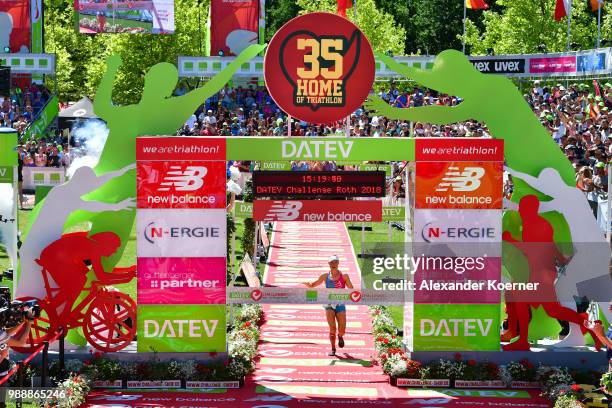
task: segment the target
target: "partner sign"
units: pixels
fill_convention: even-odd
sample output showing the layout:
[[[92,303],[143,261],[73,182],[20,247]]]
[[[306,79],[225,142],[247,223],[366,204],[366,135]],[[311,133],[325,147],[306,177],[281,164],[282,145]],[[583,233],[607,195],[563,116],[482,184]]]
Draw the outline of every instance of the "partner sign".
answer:
[[[374,80],[375,66],[373,51],[365,35],[350,21],[337,15],[328,13],[310,13],[292,19],[277,31],[268,46],[264,62],[264,74],[267,87],[272,97],[279,107],[290,115],[305,121],[316,123],[327,123],[346,118],[361,105],[368,95]]]
[[[147,258],[141,257],[137,259],[138,283],[138,304],[142,305],[147,304],[224,304],[226,292],[226,259],[221,257],[213,258]]]
[[[227,349],[225,335],[226,329],[226,318],[225,305],[140,305],[138,309],[138,343],[137,348],[138,352],[223,352]]]

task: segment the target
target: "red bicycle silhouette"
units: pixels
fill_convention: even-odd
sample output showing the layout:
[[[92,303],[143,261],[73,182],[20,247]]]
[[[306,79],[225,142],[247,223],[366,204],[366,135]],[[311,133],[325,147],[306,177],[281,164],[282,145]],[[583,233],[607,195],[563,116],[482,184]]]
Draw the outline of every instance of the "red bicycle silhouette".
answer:
[[[107,288],[106,285],[127,283],[135,276],[136,266],[124,268],[115,268],[110,272],[105,272],[100,258],[113,255],[122,243],[116,234],[109,232],[98,233],[88,237],[86,232],[78,232],[64,235],[43,250],[37,262],[41,267],[47,296],[42,300],[24,296],[18,301],[37,300],[40,306],[40,317],[33,322],[28,339],[28,345],[14,349],[21,352],[30,352],[52,337],[62,328],[67,331],[81,326],[85,338],[94,348],[106,352],[118,351],[126,347],[134,339],[136,332],[136,304],[131,297],[121,292]],[[96,277],[89,286],[86,286],[90,263]],[[79,300],[83,291],[87,291],[85,297]],[[50,283],[52,278],[56,286]]]

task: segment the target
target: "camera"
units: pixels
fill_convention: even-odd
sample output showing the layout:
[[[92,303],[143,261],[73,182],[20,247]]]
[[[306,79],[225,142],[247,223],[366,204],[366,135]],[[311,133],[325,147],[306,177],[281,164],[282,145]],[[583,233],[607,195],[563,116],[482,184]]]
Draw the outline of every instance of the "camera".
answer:
[[[25,318],[31,320],[40,317],[40,306],[36,300],[22,301],[16,300],[11,302],[11,297],[10,288],[2,286],[0,289],[0,328],[5,329],[15,327],[22,323]]]

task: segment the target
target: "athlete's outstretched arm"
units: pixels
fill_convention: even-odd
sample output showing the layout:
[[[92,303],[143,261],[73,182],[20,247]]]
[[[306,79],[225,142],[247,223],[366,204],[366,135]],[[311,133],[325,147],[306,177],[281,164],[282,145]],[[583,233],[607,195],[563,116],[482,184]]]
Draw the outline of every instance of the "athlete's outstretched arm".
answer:
[[[91,201],[81,200],[80,208],[75,210],[81,210],[98,213],[99,212],[112,211],[131,210],[136,207],[136,203],[134,198],[129,198],[116,203],[110,203],[95,201]]]
[[[94,112],[103,119],[112,116],[114,108],[112,101],[112,96],[113,84],[118,70],[122,63],[121,57],[118,55],[112,55],[107,58],[106,66],[107,64],[107,69],[100,83],[95,96],[93,106],[94,104]]]
[[[312,282],[304,282],[303,284],[310,288],[315,287],[323,283],[326,279],[326,274],[322,274],[316,281]]]
[[[112,179],[121,176],[130,170],[135,169],[136,165],[132,163],[118,170],[109,172],[102,175],[96,178],[96,183],[98,187],[101,186]]]
[[[260,53],[265,49],[266,45],[251,45],[243,51],[224,69],[208,81],[205,85],[182,96],[173,98],[177,103],[180,99],[180,106],[186,106],[191,110],[187,113],[192,113],[193,110],[216,92],[220,90],[226,83],[230,81],[232,77],[242,64],[249,61]]]
[[[434,105],[410,108],[396,108],[391,106],[386,102],[377,96],[371,95],[364,104],[366,110],[374,111],[378,114],[391,119],[398,119],[414,121],[420,121],[434,124],[445,125],[472,119],[473,113],[473,109],[469,109],[468,105],[465,101],[454,107]]]

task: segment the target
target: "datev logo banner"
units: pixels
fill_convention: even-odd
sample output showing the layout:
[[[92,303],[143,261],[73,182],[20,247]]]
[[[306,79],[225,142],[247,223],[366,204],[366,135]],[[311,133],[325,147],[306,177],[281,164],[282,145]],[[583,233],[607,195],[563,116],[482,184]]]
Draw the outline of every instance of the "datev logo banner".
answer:
[[[205,211],[193,209],[182,209],[170,211],[154,209],[140,209],[137,213],[137,256],[142,257],[226,257],[226,218],[225,209],[210,209]]]
[[[137,348],[138,352],[226,352],[226,317],[224,305],[138,305],[138,343]]]
[[[415,212],[415,238],[418,242],[435,243],[440,243],[501,242],[501,211],[497,210],[444,210],[446,211],[423,209],[417,209]]]

